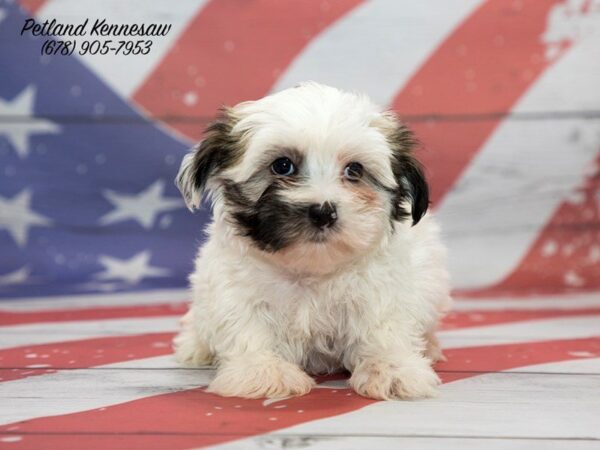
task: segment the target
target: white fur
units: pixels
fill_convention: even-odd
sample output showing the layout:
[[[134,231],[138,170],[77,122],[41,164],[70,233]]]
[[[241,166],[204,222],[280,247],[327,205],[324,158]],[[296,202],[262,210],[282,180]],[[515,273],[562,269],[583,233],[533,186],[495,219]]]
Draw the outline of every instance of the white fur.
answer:
[[[378,191],[368,204],[359,202],[355,192],[339,177],[344,165],[356,157],[389,188],[397,186],[389,164],[391,151],[379,122],[389,125],[386,117],[367,98],[314,84],[307,84],[260,100],[239,105],[233,111],[241,118],[234,129],[241,135],[246,147],[242,161],[224,172],[222,176],[239,182],[249,178],[267,150],[278,147],[294,147],[304,155],[310,176],[306,185],[285,194],[290,202],[335,200],[338,206],[340,228],[323,243],[301,242],[273,253],[261,251],[248,238],[239,236],[231,222],[216,179],[210,186],[213,196],[214,221],[207,229],[208,240],[198,254],[195,272],[190,276],[193,302],[183,321],[183,329],[175,341],[177,359],[188,365],[218,364],[218,373],[208,389],[221,395],[248,397],[282,397],[307,393],[314,383],[308,374],[330,372],[346,368],[352,373],[349,383],[359,394],[378,399],[410,399],[434,396],[439,379],[431,367],[432,361],[442,358],[434,333],[440,317],[449,307],[449,281],[445,266],[445,250],[439,239],[439,229],[429,213],[413,228],[410,220],[390,226],[389,195]],[[318,114],[307,114],[316,103]]]

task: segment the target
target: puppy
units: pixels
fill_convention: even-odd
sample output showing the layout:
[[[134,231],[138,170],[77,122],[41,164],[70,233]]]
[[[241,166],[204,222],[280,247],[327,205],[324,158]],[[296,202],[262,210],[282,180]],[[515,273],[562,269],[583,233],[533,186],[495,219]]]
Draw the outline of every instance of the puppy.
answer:
[[[216,363],[217,373],[208,390],[224,396],[276,398],[307,394],[316,383],[308,374],[322,374],[346,369],[352,373],[349,383],[358,394],[375,399],[412,399],[434,396],[440,381],[430,365],[443,357],[434,334],[439,318],[449,306],[449,280],[445,265],[445,251],[439,239],[438,227],[427,213],[428,187],[420,164],[413,155],[415,144],[412,133],[390,112],[382,112],[366,97],[311,82],[224,110],[220,118],[207,127],[203,141],[184,158],[176,181],[190,210],[199,207],[204,192],[212,199],[213,221],[207,228],[208,239],[199,252],[191,279],[193,303],[174,342],[177,360],[189,367]]]

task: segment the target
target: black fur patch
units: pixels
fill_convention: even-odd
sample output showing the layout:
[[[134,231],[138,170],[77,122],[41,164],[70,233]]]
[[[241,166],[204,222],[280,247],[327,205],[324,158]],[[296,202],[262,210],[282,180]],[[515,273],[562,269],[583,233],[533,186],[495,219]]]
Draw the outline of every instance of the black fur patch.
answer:
[[[241,235],[250,237],[261,250],[275,252],[301,239],[317,241],[322,233],[310,223],[308,216],[309,204],[290,204],[284,201],[279,194],[281,190],[289,188],[284,180],[276,180],[265,190],[257,201],[253,202],[244,195],[243,184],[228,182],[224,183],[223,196],[226,203],[227,203],[236,227]]]
[[[408,127],[400,124],[396,130],[388,139],[391,144],[393,149],[392,164],[392,168],[398,187],[393,197],[393,203],[392,215],[395,220],[403,220],[409,217],[409,212],[401,204],[409,199],[411,205],[412,219],[413,225],[417,224],[426,212],[429,205],[429,188],[425,178],[422,166],[418,160],[414,157],[413,152],[417,144],[415,137]]]
[[[218,172],[233,165],[240,156],[241,152],[239,146],[238,138],[231,133],[234,121],[226,110],[223,110],[220,116],[206,128],[203,140],[196,146],[193,162],[191,166],[193,180],[195,188],[201,192],[203,191],[209,178]]]

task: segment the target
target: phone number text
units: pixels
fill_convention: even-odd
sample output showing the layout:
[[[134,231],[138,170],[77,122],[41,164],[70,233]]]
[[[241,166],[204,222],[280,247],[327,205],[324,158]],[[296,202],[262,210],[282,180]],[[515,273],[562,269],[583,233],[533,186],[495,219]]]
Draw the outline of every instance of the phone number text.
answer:
[[[56,40],[50,39],[45,41],[41,47],[41,55],[71,55],[76,52],[80,55],[105,55],[109,54],[114,55],[147,55],[151,50],[152,44],[152,40],[121,40],[117,41],[113,40],[84,40],[80,41],[74,40]]]

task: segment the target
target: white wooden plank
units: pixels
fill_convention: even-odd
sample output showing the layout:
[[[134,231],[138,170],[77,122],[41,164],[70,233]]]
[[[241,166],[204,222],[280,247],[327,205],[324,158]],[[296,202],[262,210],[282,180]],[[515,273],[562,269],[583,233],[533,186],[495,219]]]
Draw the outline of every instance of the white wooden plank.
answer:
[[[521,367],[508,370],[507,372],[517,372],[553,373],[570,374],[581,374],[600,375],[600,354],[597,354],[589,352],[573,352],[572,356],[581,359],[575,359],[567,363],[563,362],[557,362],[541,364],[525,367]]]
[[[0,300],[0,311],[18,311],[27,312],[43,310],[74,309],[81,309],[101,307],[112,307],[159,304],[186,301],[190,300],[190,292],[186,289],[176,289],[174,290],[156,290],[131,293],[111,294],[96,294],[69,296],[25,298]],[[527,296],[523,297],[465,298],[456,297],[452,308],[459,311],[478,310],[499,310],[580,309],[600,307],[600,293],[595,293]]]
[[[302,81],[312,80],[353,91],[367,92],[375,102],[384,105],[389,103],[400,89],[424,62],[431,53],[451,32],[459,23],[481,4],[482,0],[447,0],[443,9],[436,0],[377,0],[367,2],[353,10],[314,39],[292,63],[274,87],[273,91],[291,87]]]
[[[89,321],[79,321],[33,324],[6,326],[0,327],[0,349],[6,348],[53,343],[59,342],[104,337],[111,337],[152,333],[173,332],[178,329],[178,317],[174,316],[164,317],[130,318]]]
[[[259,436],[209,448],[224,448],[232,450],[265,450],[294,448],[328,450],[363,450],[367,449],[392,450],[404,449],[409,450],[518,450],[597,450],[600,443],[596,440],[571,441],[547,439],[505,439],[483,438],[449,438],[444,436],[434,437],[403,437],[381,436],[353,436],[351,430],[343,436],[324,436],[284,434]]]
[[[49,297],[29,297],[5,299],[0,299],[0,311],[27,311],[67,309],[80,309],[100,307],[110,307],[142,305],[165,303],[182,301],[190,299],[190,292],[186,289],[160,290],[156,290],[127,293],[101,294],[77,295]]]
[[[147,333],[172,332],[178,330],[178,317],[174,316],[164,317],[129,318],[88,321],[79,321],[17,325],[0,327],[0,348],[5,348],[102,337],[131,335]],[[446,348],[466,347],[561,339],[592,337],[600,335],[600,315],[588,315],[581,317],[556,318],[469,328],[443,331],[439,334],[442,344]]]
[[[575,310],[600,307],[600,293],[595,292],[587,294],[569,294],[519,297],[507,297],[470,299],[466,298],[456,298],[454,303],[452,309],[458,311],[500,311],[513,310],[517,311],[528,310],[532,311],[542,309],[569,310]]]
[[[65,414],[116,404],[154,395],[184,390],[206,385],[214,373],[210,370],[172,369],[172,355],[136,360],[137,370],[130,370],[131,363],[127,362],[107,365],[92,369],[84,369],[62,370],[56,373],[0,383],[0,403],[10,404],[10,408],[0,408],[0,425],[31,418]]]
[[[589,316],[558,318],[534,320],[514,323],[501,324],[442,331],[438,335],[443,348],[454,348],[509,344],[523,342],[535,342],[551,340],[584,338],[600,336],[600,315],[589,315]]]
[[[0,327],[0,348],[5,348],[110,336],[120,336],[148,333],[173,332],[178,329],[178,317],[173,316],[165,317],[131,318],[90,321],[79,321],[17,325]],[[556,318],[444,331],[439,334],[443,347],[448,348],[465,347],[560,339],[591,337],[600,335],[600,314],[581,317]]]
[[[462,288],[473,288],[492,285],[507,275],[517,266],[555,210],[571,191],[582,182],[585,168],[596,158],[600,144],[600,122],[583,118],[531,121],[505,120],[477,154],[455,187],[443,200],[437,212],[448,244],[450,269],[456,286]],[[520,100],[512,112],[517,113],[545,110],[580,111],[600,104],[600,91],[597,87],[597,81],[600,77],[600,59],[593,57],[600,46],[600,14],[590,14],[588,19],[594,23],[589,29],[596,30],[575,43],[561,59],[549,68]]]

